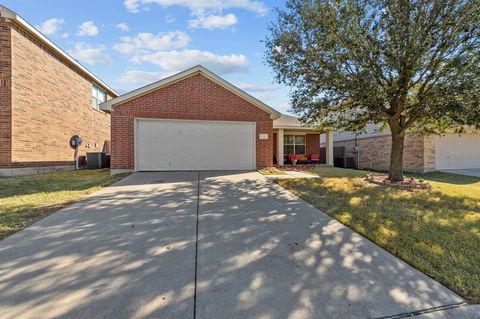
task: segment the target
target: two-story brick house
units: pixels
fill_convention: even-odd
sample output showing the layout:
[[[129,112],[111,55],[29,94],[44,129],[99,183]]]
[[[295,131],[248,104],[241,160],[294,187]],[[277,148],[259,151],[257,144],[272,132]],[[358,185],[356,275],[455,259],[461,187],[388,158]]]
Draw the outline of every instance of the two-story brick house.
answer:
[[[78,134],[84,141],[79,150],[81,156],[90,151],[108,150],[110,138],[110,115],[99,109],[99,104],[118,95],[115,91],[62,50],[14,12],[0,5],[0,176],[26,174],[63,168],[73,168],[74,151],[69,146],[70,137]]]

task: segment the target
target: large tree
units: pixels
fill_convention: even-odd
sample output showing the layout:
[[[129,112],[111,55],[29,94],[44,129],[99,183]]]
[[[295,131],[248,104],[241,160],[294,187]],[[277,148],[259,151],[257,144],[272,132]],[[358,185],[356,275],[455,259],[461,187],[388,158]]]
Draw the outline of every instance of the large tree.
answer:
[[[304,122],[340,130],[363,131],[368,123],[382,124],[389,127],[392,141],[389,174],[389,180],[396,181],[403,180],[403,160],[404,138],[407,131],[415,129],[439,134],[450,128],[480,127],[480,0],[289,0],[284,9],[276,9],[277,19],[269,27],[270,33],[266,40],[266,60],[276,74],[277,81],[292,86],[291,99],[292,108]]]

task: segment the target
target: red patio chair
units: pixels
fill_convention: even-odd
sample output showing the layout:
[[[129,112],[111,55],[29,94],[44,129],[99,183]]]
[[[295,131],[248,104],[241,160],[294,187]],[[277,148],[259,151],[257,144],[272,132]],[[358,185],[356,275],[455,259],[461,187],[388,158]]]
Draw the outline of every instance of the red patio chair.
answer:
[[[318,153],[313,153],[315,154],[311,154],[310,160],[314,162],[319,162],[320,160],[320,154]]]

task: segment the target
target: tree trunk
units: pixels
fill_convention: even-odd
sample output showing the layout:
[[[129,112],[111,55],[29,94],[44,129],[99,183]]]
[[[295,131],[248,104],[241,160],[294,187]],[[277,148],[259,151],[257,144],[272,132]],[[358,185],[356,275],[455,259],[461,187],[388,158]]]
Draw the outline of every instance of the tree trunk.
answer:
[[[392,139],[390,159],[390,163],[388,175],[389,180],[393,182],[398,181],[403,181],[403,164],[404,142],[405,137],[404,133],[398,133],[396,134],[392,132]]]

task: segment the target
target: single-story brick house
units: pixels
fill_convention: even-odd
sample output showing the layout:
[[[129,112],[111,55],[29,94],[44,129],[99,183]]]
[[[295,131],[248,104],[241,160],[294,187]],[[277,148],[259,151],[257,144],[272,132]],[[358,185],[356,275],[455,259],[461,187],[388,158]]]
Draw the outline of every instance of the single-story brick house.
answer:
[[[100,103],[118,95],[115,91],[62,50],[14,12],[0,5],[0,176],[7,175],[29,174],[56,169],[74,168],[74,152],[69,145],[70,136],[78,135],[84,140],[79,152],[83,156],[87,151],[100,151],[108,149],[110,138],[110,115],[98,108]]]
[[[274,164],[281,166],[288,161],[287,154],[298,154],[307,156],[313,154],[321,154],[320,164],[333,165],[333,131],[321,132],[315,131],[310,127],[302,125],[298,118],[293,116],[282,114],[279,118],[274,120],[273,125],[274,131],[273,135],[274,139]]]
[[[111,136],[112,140],[111,159],[112,173],[127,171],[182,170],[225,170],[230,169],[247,170],[274,165],[274,146],[277,158],[284,158],[284,138],[288,131],[308,138],[311,149],[316,150],[320,148],[320,134],[315,132],[310,128],[304,128],[298,123],[293,127],[286,127],[282,121],[275,125],[275,120],[282,119],[282,115],[274,109],[243,91],[201,66],[196,66],[177,74],[125,94],[101,104],[100,109],[111,113]],[[297,148],[297,152],[306,152],[306,145]],[[333,138],[326,142],[333,151]],[[286,149],[295,152],[295,147],[291,150],[289,145]]]
[[[408,133],[405,138],[404,157],[404,170],[414,172],[426,172],[438,170],[459,169],[475,169],[480,168],[480,132],[473,130],[468,130],[464,133],[460,134],[453,132],[449,132],[443,135],[431,135]],[[349,132],[338,133],[334,134],[334,143],[335,153],[341,156],[354,158],[356,164],[360,168],[379,170],[384,170],[388,169],[389,164],[391,141],[390,132],[387,130],[381,130],[377,125],[368,125],[366,133],[355,136],[355,133]],[[353,150],[357,145],[358,153]]]

